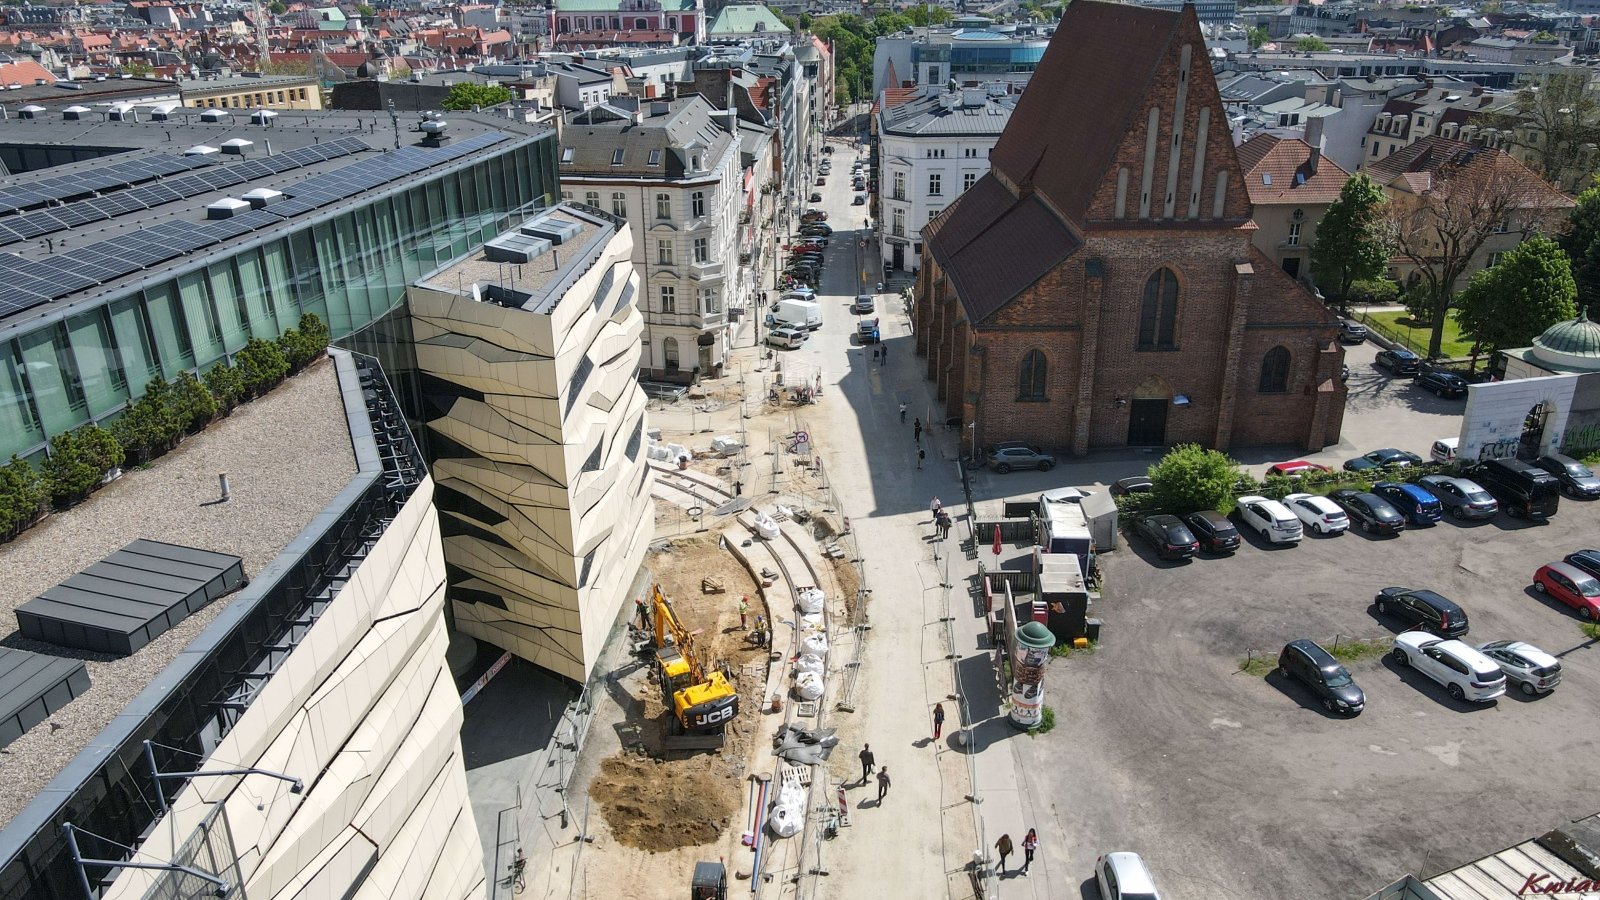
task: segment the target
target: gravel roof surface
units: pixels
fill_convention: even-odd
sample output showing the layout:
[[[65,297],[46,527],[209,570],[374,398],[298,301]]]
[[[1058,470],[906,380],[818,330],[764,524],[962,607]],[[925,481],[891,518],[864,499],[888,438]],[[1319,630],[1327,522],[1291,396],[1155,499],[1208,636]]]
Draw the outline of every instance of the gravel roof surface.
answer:
[[[16,632],[15,608],[135,539],[146,538],[241,556],[247,577],[254,577],[349,481],[357,470],[333,364],[326,359],[196,435],[145,469],[130,471],[74,509],[53,515],[0,550],[0,645],[85,660],[93,685],[86,693],[0,751],[0,827],[8,822],[197,635],[233,600],[237,592],[219,599],[127,658],[115,658],[26,639]],[[226,504],[202,505],[219,497],[217,475],[228,472],[232,499]]]

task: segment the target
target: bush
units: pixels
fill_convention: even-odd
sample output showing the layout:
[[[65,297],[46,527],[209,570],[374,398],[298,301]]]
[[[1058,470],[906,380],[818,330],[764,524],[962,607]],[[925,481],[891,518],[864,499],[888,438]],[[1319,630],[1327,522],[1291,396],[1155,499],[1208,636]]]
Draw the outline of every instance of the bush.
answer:
[[[95,457],[85,445],[78,433],[69,431],[58,434],[50,442],[50,452],[41,469],[52,499],[57,506],[68,506],[87,496],[100,481],[106,471],[95,464]]]
[[[283,379],[288,374],[289,364],[276,344],[257,338],[253,338],[235,355],[235,363],[240,373],[248,396],[254,397],[264,394]]]
[[[1400,287],[1394,282],[1385,278],[1361,280],[1353,282],[1351,291],[1352,299],[1360,300],[1364,302],[1387,305],[1395,302],[1400,295]]]
[[[13,455],[9,463],[0,468],[0,541],[9,540],[34,520],[43,508],[48,492],[44,479],[28,462]]]
[[[1261,494],[1271,499],[1280,500],[1289,494],[1298,492],[1303,489],[1299,481],[1282,475],[1269,475],[1262,482]]]
[[[321,355],[331,341],[331,333],[327,325],[314,313],[304,313],[300,321],[298,328],[304,339],[315,348],[311,358],[315,359]]]
[[[182,421],[185,431],[191,432],[198,431],[217,416],[218,404],[208,387],[191,373],[186,371],[181,373],[173,384],[173,400],[177,418]]]
[[[203,381],[213,400],[219,414],[226,416],[243,400],[245,392],[244,381],[237,368],[224,361],[218,363],[205,373]]]
[[[1203,509],[1218,509],[1231,499],[1242,474],[1237,464],[1223,453],[1193,444],[1184,444],[1176,447],[1150,469],[1149,476],[1153,484],[1153,503],[1166,512],[1179,515]]]
[[[160,455],[175,445],[185,431],[186,421],[178,407],[177,392],[164,378],[157,376],[146,385],[144,394],[127,409],[111,426],[111,432],[122,447],[128,460],[142,462]]]
[[[121,466],[125,459],[125,453],[119,441],[108,431],[95,424],[88,424],[77,430],[78,441],[89,462],[97,467],[102,475]]]

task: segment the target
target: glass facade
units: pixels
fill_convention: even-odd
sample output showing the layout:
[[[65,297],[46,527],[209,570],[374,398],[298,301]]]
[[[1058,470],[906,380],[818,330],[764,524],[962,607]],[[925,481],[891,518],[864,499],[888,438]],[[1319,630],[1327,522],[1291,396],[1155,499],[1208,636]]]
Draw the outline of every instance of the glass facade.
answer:
[[[252,336],[274,340],[309,311],[324,319],[336,340],[369,326],[401,303],[406,285],[514,224],[516,211],[531,204],[552,204],[557,189],[554,134],[529,141],[500,144],[460,167],[426,173],[410,183],[364,194],[359,206],[330,214],[307,214],[264,240],[230,248],[184,267],[168,267],[165,279],[130,286],[127,293],[72,316],[30,324],[29,330],[0,338],[0,462],[15,454],[38,455],[51,435],[117,414],[157,373],[169,379],[184,370],[204,370],[243,347]]]

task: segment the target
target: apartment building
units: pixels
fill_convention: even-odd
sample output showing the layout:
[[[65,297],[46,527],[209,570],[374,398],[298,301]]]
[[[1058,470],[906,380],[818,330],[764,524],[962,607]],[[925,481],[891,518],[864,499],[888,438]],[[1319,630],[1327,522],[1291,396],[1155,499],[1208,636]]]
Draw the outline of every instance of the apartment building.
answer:
[[[641,370],[647,377],[688,383],[699,375],[720,376],[729,354],[731,311],[747,304],[738,273],[737,227],[741,198],[742,170],[736,110],[719,110],[698,94],[656,102],[622,97],[565,118],[559,164],[563,199],[602,210],[628,222],[635,236],[632,259],[638,270],[644,323]]]
[[[301,76],[235,76],[182,80],[178,86],[183,105],[200,108],[299,110],[317,110],[323,107],[321,83],[314,75]]]

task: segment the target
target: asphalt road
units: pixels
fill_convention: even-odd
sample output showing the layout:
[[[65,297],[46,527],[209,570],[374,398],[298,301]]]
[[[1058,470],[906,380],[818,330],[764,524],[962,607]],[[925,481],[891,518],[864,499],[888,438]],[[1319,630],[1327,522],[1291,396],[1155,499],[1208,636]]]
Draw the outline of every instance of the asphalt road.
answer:
[[[1057,712],[1058,727],[1047,738],[1017,743],[1030,783],[1054,811],[1047,840],[1053,864],[1083,875],[1082,896],[1097,896],[1089,876],[1098,853],[1131,849],[1144,854],[1166,896],[1178,898],[1363,898],[1407,873],[1428,876],[1596,811],[1593,746],[1600,736],[1600,649],[1582,636],[1575,613],[1528,590],[1533,569],[1573,549],[1595,544],[1600,505],[1564,500],[1560,514],[1546,526],[1521,526],[1505,517],[1466,527],[1449,522],[1377,540],[1352,533],[1274,549],[1252,538],[1234,557],[1160,563],[1138,543],[1101,558],[1109,589],[1092,613],[1106,621],[1101,647],[1093,653],[1059,661],[1047,673],[1047,701]],[[1368,709],[1353,721],[1331,717],[1299,684],[1237,672],[1248,650],[1274,655],[1290,638],[1309,637],[1327,645],[1336,635],[1387,638],[1400,629],[1370,608],[1376,589],[1393,584],[1432,588],[1464,605],[1473,626],[1467,640],[1524,639],[1563,658],[1564,682],[1551,696],[1530,700],[1511,694],[1488,706],[1455,703],[1434,683],[1381,657],[1354,663],[1351,672],[1367,694]]]

